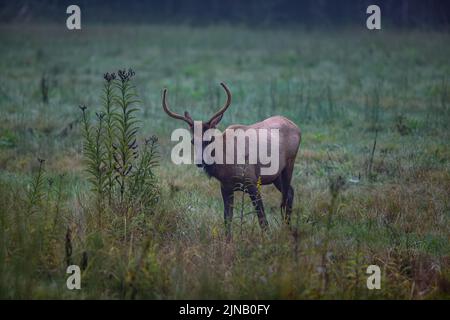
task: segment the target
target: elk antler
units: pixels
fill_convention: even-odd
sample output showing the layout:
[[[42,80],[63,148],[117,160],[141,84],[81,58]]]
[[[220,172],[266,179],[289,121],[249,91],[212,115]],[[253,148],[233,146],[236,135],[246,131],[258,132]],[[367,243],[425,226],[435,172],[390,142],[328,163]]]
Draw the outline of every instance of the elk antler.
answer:
[[[166,87],[163,91],[163,96],[162,105],[165,112],[170,116],[176,119],[182,120],[189,124],[191,126],[195,125],[192,119],[186,111],[185,115],[187,116],[183,116],[179,114],[175,113],[170,110],[166,101],[167,90]]]
[[[231,94],[229,90],[225,84],[224,83],[220,83],[220,84],[224,89],[227,95],[227,100],[225,104],[219,111],[214,114],[208,122],[212,122],[215,119],[220,116],[227,110],[231,103]]]

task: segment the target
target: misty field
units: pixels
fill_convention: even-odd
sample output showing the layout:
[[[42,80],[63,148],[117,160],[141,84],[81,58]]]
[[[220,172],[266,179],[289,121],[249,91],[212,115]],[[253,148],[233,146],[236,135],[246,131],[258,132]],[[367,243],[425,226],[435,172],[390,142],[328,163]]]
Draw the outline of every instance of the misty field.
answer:
[[[0,298],[125,299],[242,299],[421,299],[450,298],[450,35],[436,32],[344,30],[323,31],[250,29],[236,27],[106,26],[84,26],[82,32],[71,32],[60,26],[2,26],[0,36]],[[284,226],[280,217],[281,194],[272,186],[263,186],[262,194],[270,229],[262,234],[249,198],[236,192],[233,225],[233,241],[226,242],[223,223],[223,207],[219,184],[193,165],[174,165],[170,159],[172,130],[185,125],[167,116],[161,109],[161,88],[168,87],[171,108],[180,113],[188,110],[195,120],[207,120],[226,99],[219,83],[226,82],[234,97],[218,129],[237,123],[250,124],[280,114],[293,120],[302,130],[302,141],[294,172],[295,197],[291,228]],[[137,72],[132,80],[140,101],[136,115],[139,121],[138,146],[151,137],[158,151],[158,166],[150,168],[155,177],[150,201],[123,212],[113,205],[101,204],[89,178],[84,150],[83,119],[79,105],[85,105],[90,122],[95,123],[95,113],[102,109],[103,74],[129,68]],[[76,264],[82,267],[81,290],[66,289],[66,265]],[[366,269],[370,264],[381,267],[381,290],[366,289]]]

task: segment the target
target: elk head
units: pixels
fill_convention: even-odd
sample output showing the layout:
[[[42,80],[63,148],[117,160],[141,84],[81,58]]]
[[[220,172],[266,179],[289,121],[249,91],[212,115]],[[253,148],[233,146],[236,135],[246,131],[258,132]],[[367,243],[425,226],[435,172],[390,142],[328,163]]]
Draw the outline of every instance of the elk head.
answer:
[[[202,126],[201,131],[194,131],[194,121],[190,115],[186,110],[183,115],[178,114],[170,110],[167,101],[167,91],[166,87],[163,91],[163,96],[162,103],[164,111],[171,117],[176,119],[185,121],[188,124],[192,134],[197,134],[202,136],[194,137],[191,141],[194,145],[194,138],[199,140],[197,141],[202,141],[202,147],[204,148],[214,140],[208,141],[203,141],[203,135],[205,131],[216,128],[216,127],[221,120],[225,111],[228,109],[231,103],[231,94],[228,88],[224,83],[220,83],[227,95],[227,100],[224,106],[217,111],[208,121],[202,122]],[[199,165],[197,166],[201,167],[204,165]]]
[[[220,122],[225,111],[227,110],[231,103],[231,94],[227,86],[223,83],[219,83],[224,89],[227,95],[227,100],[224,106],[211,117],[209,121],[203,122],[203,126],[205,130],[215,128],[219,122]],[[163,100],[162,102],[164,111],[171,117],[177,119],[185,121],[189,126],[192,131],[194,126],[194,121],[190,115],[187,111],[184,112],[184,116],[176,113],[170,110],[167,101],[167,94],[168,90],[165,88],[163,91]]]

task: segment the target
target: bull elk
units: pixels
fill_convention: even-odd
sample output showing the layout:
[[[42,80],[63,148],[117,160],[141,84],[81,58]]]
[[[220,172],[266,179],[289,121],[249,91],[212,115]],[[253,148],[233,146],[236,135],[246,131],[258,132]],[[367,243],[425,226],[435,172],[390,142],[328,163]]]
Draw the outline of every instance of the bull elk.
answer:
[[[256,210],[260,226],[264,231],[269,226],[265,215],[263,203],[259,191],[258,184],[265,185],[273,184],[282,193],[281,213],[285,222],[289,224],[293,205],[294,191],[291,183],[295,160],[301,140],[301,131],[291,120],[281,116],[273,116],[263,121],[250,125],[231,125],[220,135],[223,140],[223,154],[227,158],[226,140],[230,138],[228,132],[239,129],[246,131],[249,129],[270,131],[272,129],[278,129],[278,135],[279,165],[276,173],[268,175],[261,175],[261,170],[264,166],[258,156],[257,163],[246,165],[243,170],[243,165],[225,163],[221,164],[216,163],[208,164],[202,159],[202,163],[197,165],[205,170],[208,175],[217,179],[221,185],[221,190],[224,206],[224,218],[227,238],[231,239],[231,225],[233,214],[234,191],[243,191],[249,195]],[[221,108],[206,122],[201,122],[202,136],[205,131],[216,127],[231,104],[231,94],[225,83],[220,83],[226,93],[227,99],[225,105]],[[194,121],[187,111],[182,116],[170,110],[167,101],[167,89],[163,89],[162,106],[165,112],[171,117],[186,122],[189,126],[192,134],[194,134]],[[203,142],[204,148],[211,142]]]

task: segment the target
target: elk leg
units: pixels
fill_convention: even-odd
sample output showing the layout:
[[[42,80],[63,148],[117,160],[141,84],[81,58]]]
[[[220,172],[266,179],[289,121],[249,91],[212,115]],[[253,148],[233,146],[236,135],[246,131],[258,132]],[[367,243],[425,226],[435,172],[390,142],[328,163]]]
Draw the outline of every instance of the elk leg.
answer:
[[[224,217],[225,229],[227,241],[229,241],[232,239],[231,228],[232,221],[233,215],[234,195],[234,191],[227,188],[222,187],[221,190],[224,206]]]
[[[291,216],[293,204],[294,194],[294,190],[292,186],[289,186],[288,197],[287,195],[286,213],[286,222],[289,226],[290,222]]]
[[[286,212],[287,198],[286,194],[283,189],[283,185],[281,177],[281,174],[274,182],[275,187],[279,190],[282,195],[282,200],[280,206],[280,210],[281,216],[283,220],[285,219],[284,214]]]
[[[254,185],[250,185],[246,187],[246,191],[249,195],[251,199],[257,213],[258,219],[260,226],[263,231],[267,230],[268,226],[268,223],[265,215],[263,203],[259,192],[256,186]]]
[[[285,221],[289,226],[292,211],[294,195],[294,191],[291,185],[292,175],[294,167],[294,161],[289,161],[288,164],[281,174],[281,178],[283,193],[283,199],[285,199],[285,208],[286,212]]]

